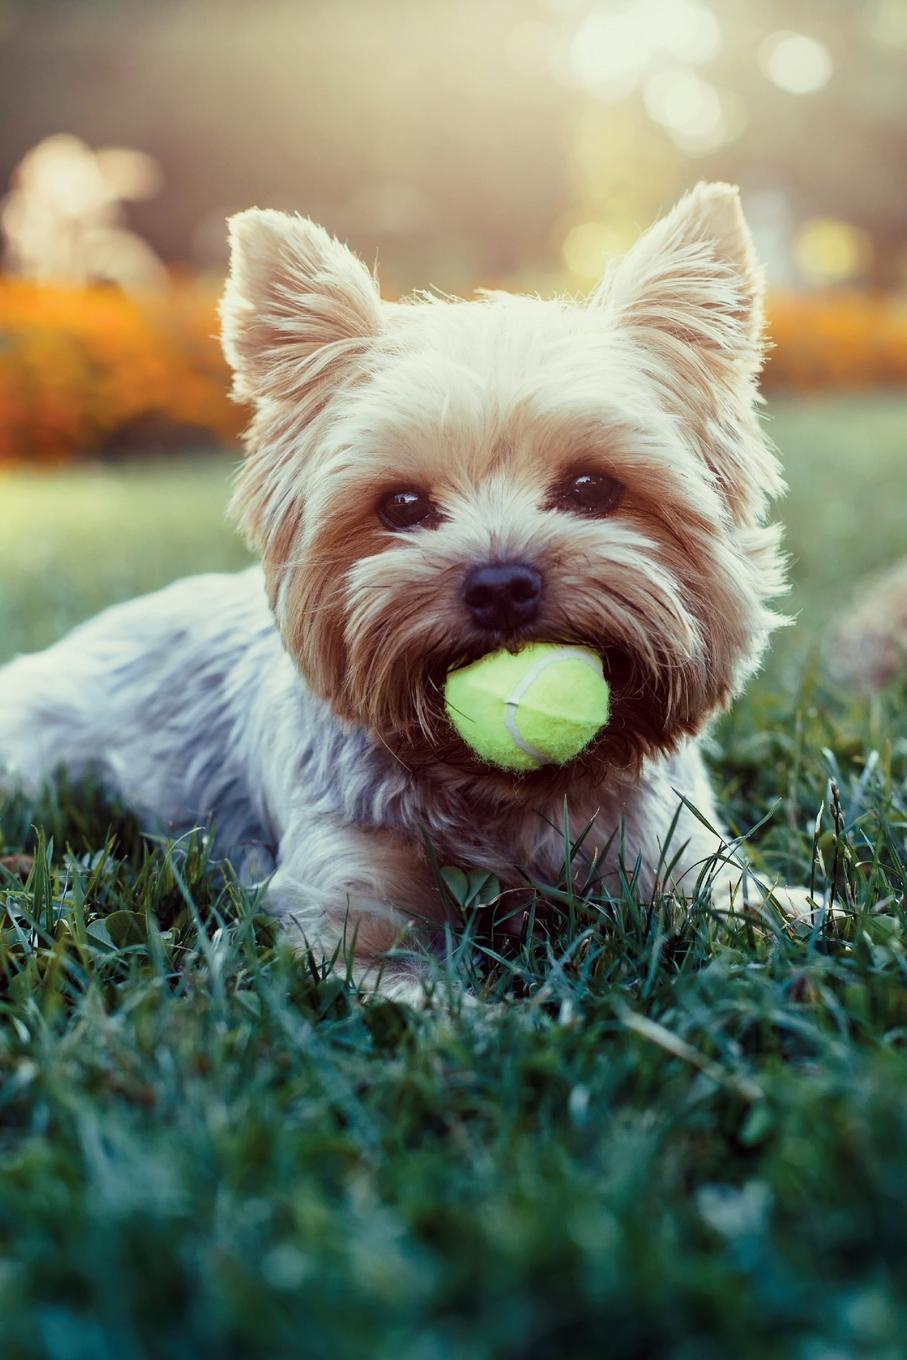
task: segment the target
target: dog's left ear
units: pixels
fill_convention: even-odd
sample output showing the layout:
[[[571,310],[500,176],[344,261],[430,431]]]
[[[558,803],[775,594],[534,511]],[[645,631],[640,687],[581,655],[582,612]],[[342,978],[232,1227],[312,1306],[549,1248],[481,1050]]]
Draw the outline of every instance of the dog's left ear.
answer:
[[[760,369],[764,350],[763,280],[735,187],[721,183],[700,183],[665,217],[652,226],[605,277],[594,298],[622,327],[635,331],[642,341],[660,343],[681,365],[692,358],[709,371],[712,380],[754,376]]]
[[[257,402],[270,398],[293,400],[326,397],[380,330],[380,300],[376,282],[360,258],[309,219],[272,210],[249,209],[230,218],[231,269],[221,306],[223,351],[234,372],[234,395],[238,400]]]
[[[719,183],[701,183],[682,199],[667,216],[655,224],[607,274],[591,300],[635,346],[638,362],[660,389],[666,407],[681,416],[738,524],[760,522],[769,500],[784,489],[778,462],[767,444],[756,415],[757,381],[764,357],[764,282],[735,187]]]

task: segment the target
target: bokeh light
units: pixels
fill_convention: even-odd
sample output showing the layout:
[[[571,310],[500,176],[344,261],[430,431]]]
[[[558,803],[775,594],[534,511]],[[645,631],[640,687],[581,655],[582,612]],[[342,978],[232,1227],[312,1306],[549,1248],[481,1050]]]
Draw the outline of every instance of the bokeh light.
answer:
[[[795,256],[802,276],[810,284],[820,286],[837,284],[851,279],[866,269],[872,258],[872,246],[867,234],[845,221],[832,218],[808,219],[798,231],[794,246]]]
[[[864,12],[865,29],[870,39],[881,47],[894,49],[907,47],[907,4],[902,0],[868,0]]]
[[[563,258],[571,276],[581,283],[592,285],[600,279],[608,259],[621,254],[631,244],[627,233],[604,221],[596,220],[577,224],[570,228],[563,242],[562,249]]]
[[[569,46],[569,69],[578,82],[594,93],[613,98],[629,93],[635,88],[642,75],[666,62],[705,62],[716,56],[721,46],[721,32],[715,13],[697,0],[628,0],[623,5],[597,8],[587,15],[578,28]]]
[[[785,31],[771,34],[763,44],[760,53],[763,69],[771,81],[781,89],[789,93],[802,95],[813,93],[827,84],[833,72],[833,62],[827,46],[818,40],[805,34]]]
[[[111,252],[86,211],[75,251],[58,239],[90,179],[103,180],[111,144],[131,148],[116,173],[119,197],[102,212],[116,216],[119,286],[135,287],[154,277],[202,275],[216,289],[226,263],[224,218],[252,202],[311,214],[376,265],[389,297],[429,284],[462,295],[481,285],[547,290],[585,288],[598,276],[604,256],[624,246],[699,177],[738,182],[773,289],[851,286],[893,291],[907,283],[907,201],[900,193],[906,123],[907,1],[867,0],[858,6],[813,0],[782,7],[767,0],[491,0],[464,8],[426,0],[382,0],[380,6],[336,0],[200,0],[33,6],[26,0],[0,0],[11,20],[0,53],[0,83],[13,114],[0,123],[0,184],[8,183],[27,155],[51,133],[66,133],[85,149],[78,192],[55,193],[52,215],[35,200],[26,214],[17,184],[4,206],[6,266],[26,275],[78,280],[102,275],[98,251]],[[129,168],[159,166],[159,181],[145,192],[122,178]],[[846,224],[850,245],[809,235],[816,221]],[[80,75],[80,54],[96,53],[90,82]],[[191,85],[192,100],[175,97]]]
[[[725,140],[725,127],[721,101],[715,88],[694,71],[682,68],[672,68],[652,74],[646,81],[643,93],[644,104],[651,117],[665,127],[678,145],[694,154],[714,149]]]

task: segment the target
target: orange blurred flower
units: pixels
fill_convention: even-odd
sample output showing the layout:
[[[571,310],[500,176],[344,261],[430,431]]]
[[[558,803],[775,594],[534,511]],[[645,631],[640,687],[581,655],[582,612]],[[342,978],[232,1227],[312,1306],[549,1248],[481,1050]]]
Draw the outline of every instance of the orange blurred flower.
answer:
[[[227,399],[230,377],[216,338],[218,326],[216,296],[211,290],[190,282],[177,282],[165,293],[136,297],[105,286],[73,287],[0,277],[0,464],[52,465],[126,449],[137,453],[204,443],[233,447],[244,422],[243,412]],[[767,391],[907,386],[907,303],[879,297],[838,292],[824,295],[774,296],[769,307],[771,350],[763,379]]]
[[[243,424],[243,413],[227,399],[230,378],[217,341],[216,297],[193,284],[177,284],[166,293],[140,297],[102,286],[79,288],[0,277],[0,463],[56,464],[125,446],[155,448],[197,442],[233,445]]]
[[[769,332],[773,344],[762,383],[767,390],[790,389],[802,391],[819,391],[825,389],[866,389],[907,385],[907,303],[897,298],[859,293],[837,292],[822,294],[775,296],[769,302]]]

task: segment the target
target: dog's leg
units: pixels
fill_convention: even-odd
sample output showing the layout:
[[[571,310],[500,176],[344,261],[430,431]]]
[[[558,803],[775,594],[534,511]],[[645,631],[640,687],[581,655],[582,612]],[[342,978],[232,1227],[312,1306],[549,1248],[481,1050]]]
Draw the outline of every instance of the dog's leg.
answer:
[[[331,957],[339,947],[341,969],[348,961],[354,982],[380,995],[417,1004],[424,1001],[428,970],[413,947],[416,937],[423,947],[439,940],[448,914],[423,855],[414,843],[384,832],[341,826],[322,820],[291,823],[281,842],[278,869],[267,890],[267,905],[301,949],[311,947],[317,955]]]

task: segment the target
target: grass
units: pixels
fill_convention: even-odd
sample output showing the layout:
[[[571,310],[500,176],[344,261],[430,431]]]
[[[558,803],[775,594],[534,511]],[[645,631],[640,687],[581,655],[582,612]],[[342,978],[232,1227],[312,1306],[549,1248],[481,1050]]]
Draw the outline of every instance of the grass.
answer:
[[[463,906],[466,945],[453,946],[437,982],[447,1004],[420,1014],[385,1001],[363,1006],[335,974],[290,956],[254,897],[239,887],[203,835],[175,846],[143,840],[129,815],[88,790],[61,790],[33,806],[11,797],[0,813],[0,843],[8,856],[28,850],[35,863],[0,870],[6,920],[0,939],[0,1302],[4,1356],[82,1360],[265,1356],[341,1360],[557,1360],[564,1356],[741,1360],[896,1360],[907,1324],[907,918],[904,914],[907,750],[904,687],[871,702],[832,691],[814,652],[819,629],[848,589],[849,570],[881,566],[903,547],[894,494],[906,404],[844,400],[777,406],[773,433],[787,451],[792,488],[787,510],[802,623],[711,741],[712,767],[737,827],[756,825],[760,865],[835,896],[844,914],[792,929],[636,903],[630,885],[617,897],[549,892],[556,922],[502,959],[483,953],[473,932],[481,909]],[[244,559],[222,525],[221,467],[196,465],[1,483],[5,650],[42,641],[99,604],[195,568],[234,565]],[[462,1008],[456,982],[465,977],[500,1005]]]
[[[179,577],[199,571],[239,569],[251,560],[225,516],[231,470],[230,460],[221,456],[168,461],[155,459],[123,465],[94,464],[57,473],[0,477],[0,662],[15,653],[46,646],[75,624],[109,604],[159,587]]]

